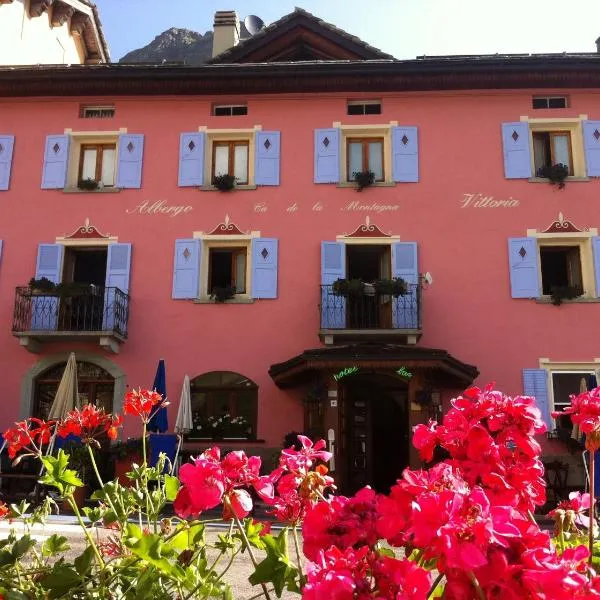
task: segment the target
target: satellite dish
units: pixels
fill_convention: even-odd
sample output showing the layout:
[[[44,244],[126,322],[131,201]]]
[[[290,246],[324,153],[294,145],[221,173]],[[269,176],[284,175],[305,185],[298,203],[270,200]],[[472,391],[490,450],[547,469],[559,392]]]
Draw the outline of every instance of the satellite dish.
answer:
[[[426,272],[424,276],[424,281],[429,285],[431,285],[433,282],[433,278],[430,272]]]
[[[246,28],[251,35],[255,35],[263,29],[265,25],[264,21],[259,17],[255,15],[247,15],[244,20],[244,24]]]

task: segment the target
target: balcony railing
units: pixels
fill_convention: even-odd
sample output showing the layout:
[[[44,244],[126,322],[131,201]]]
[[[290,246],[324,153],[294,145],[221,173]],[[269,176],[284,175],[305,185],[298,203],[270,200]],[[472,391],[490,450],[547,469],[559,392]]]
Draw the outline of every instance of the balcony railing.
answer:
[[[30,333],[39,337],[49,336],[55,333],[87,333],[101,335],[108,334],[126,338],[129,313],[129,295],[115,287],[90,286],[89,288],[79,289],[69,292],[46,292],[40,293],[28,287],[17,287],[16,292],[13,319],[13,334]]]
[[[321,329],[326,330],[409,330],[416,331],[421,330],[421,287],[417,284],[408,284],[407,294],[397,297],[387,294],[380,294],[376,292],[344,296],[335,294],[332,285],[321,285],[321,303],[320,307]]]

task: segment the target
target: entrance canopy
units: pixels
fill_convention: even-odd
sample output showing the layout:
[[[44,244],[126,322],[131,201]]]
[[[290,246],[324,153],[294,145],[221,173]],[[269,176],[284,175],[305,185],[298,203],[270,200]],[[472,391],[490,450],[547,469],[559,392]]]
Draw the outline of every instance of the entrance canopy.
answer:
[[[470,385],[479,373],[477,367],[462,362],[451,355],[445,350],[403,345],[376,343],[360,343],[348,345],[327,347],[307,350],[285,362],[272,365],[268,372],[279,388],[290,388],[307,383],[314,378],[315,373],[325,370],[339,370],[357,368],[361,370],[404,369],[417,371],[426,370],[440,382],[450,387],[462,387]]]

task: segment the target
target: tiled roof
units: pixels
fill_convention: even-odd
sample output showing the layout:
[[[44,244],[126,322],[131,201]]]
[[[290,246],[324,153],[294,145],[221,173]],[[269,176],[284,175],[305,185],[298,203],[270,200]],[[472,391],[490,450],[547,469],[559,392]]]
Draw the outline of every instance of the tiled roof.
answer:
[[[106,58],[106,62],[110,62],[110,53],[108,43],[104,33],[98,10],[97,5],[90,0],[79,0],[84,4],[90,7],[92,10],[94,20],[98,33],[102,47],[102,50]]]
[[[246,49],[250,49],[250,46],[254,47],[270,34],[278,29],[282,26],[300,17],[304,17],[312,21],[317,25],[322,27],[334,33],[347,41],[357,45],[367,52],[372,54],[371,58],[389,59],[394,60],[394,57],[366,43],[356,36],[352,35],[330,23],[327,22],[317,17],[311,13],[299,7],[295,7],[294,11],[284,16],[278,20],[272,23],[253,36],[243,40],[236,46],[212,58],[208,63],[218,63],[225,62],[233,55],[239,55]]]

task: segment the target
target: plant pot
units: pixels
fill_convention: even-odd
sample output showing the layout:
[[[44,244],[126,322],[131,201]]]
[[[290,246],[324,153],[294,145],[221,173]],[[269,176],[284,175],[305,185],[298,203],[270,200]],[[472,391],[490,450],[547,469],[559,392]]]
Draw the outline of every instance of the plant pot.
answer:
[[[74,489],[73,496],[76,505],[79,510],[86,506],[86,501],[89,496],[89,489],[87,485],[82,486]],[[61,501],[59,501],[60,511],[63,513],[74,514],[70,504],[64,499]]]
[[[115,466],[115,476],[121,485],[127,487],[133,482],[128,478],[126,474],[132,471],[133,462],[139,465],[142,463],[142,459],[141,455],[131,455],[124,458],[117,458],[114,464]]]

